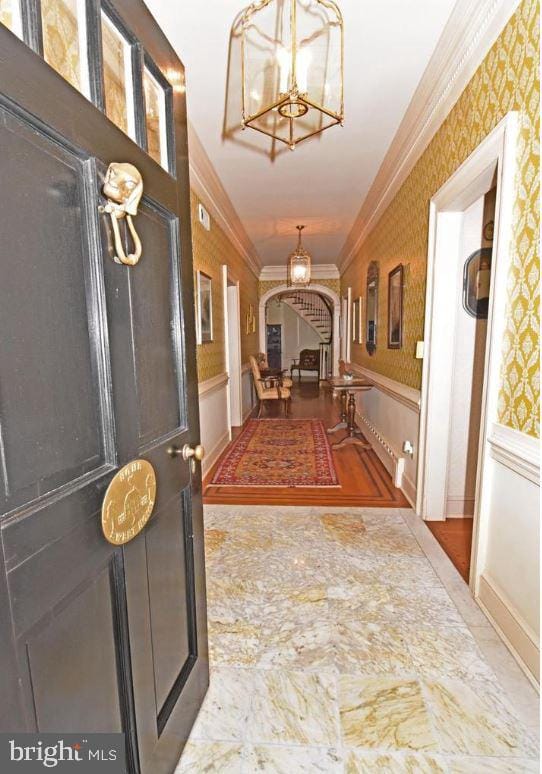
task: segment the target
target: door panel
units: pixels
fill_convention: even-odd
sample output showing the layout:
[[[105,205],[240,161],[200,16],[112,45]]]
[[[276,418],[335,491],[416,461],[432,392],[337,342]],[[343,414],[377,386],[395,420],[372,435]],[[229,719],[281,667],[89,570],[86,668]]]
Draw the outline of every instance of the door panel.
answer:
[[[179,351],[180,339],[175,333],[181,330],[178,303],[178,250],[176,217],[160,211],[146,199],[138,217],[138,230],[144,245],[148,246],[145,252],[145,260],[138,265],[139,271],[129,273],[133,333],[135,378],[137,382],[139,442],[140,449],[152,441],[186,424],[181,418],[183,376],[182,372],[183,352]]]
[[[167,129],[178,177],[171,176],[100,111],[99,0],[87,4],[91,54],[91,85],[97,106],[86,100],[36,54],[0,25],[0,174],[0,227],[3,237],[3,275],[0,287],[0,523],[0,618],[3,625],[0,673],[7,692],[1,704],[2,730],[125,731],[130,773],[159,774],[173,771],[208,684],[201,477],[182,457],[171,457],[168,448],[199,443],[185,93],[167,86],[167,103],[173,105],[173,120]],[[144,531],[124,547],[112,547],[102,535],[100,513],[105,491],[117,468],[140,456],[151,462],[157,475],[156,509]],[[114,263],[109,216],[98,213],[105,170],[111,161],[129,161],[142,172],[145,194],[135,221],[144,252],[137,267]],[[145,147],[140,64],[153,62],[162,73],[184,74],[181,65],[141,0],[115,0],[107,7],[131,34],[137,136]],[[26,39],[40,41],[38,27]]]
[[[33,126],[3,109],[1,113],[2,178],[17,181],[0,210],[0,230],[2,234],[2,302],[0,306],[0,369],[2,376],[0,403],[0,442],[6,503],[12,507],[35,498],[103,465],[106,459],[100,394],[104,391],[100,381],[95,342],[89,334],[90,270],[88,263],[91,221],[86,210],[85,167],[79,158]],[[68,374],[65,368],[67,359],[71,365]]]
[[[38,727],[44,732],[54,732],[60,729],[73,733],[81,732],[123,731],[118,688],[119,679],[117,664],[110,565],[106,565],[55,610],[39,631],[29,636],[26,646]],[[76,706],[69,698],[76,692],[80,700]],[[99,631],[99,644],[95,633]]]
[[[148,576],[151,627],[153,646],[154,672],[155,686],[158,714],[161,710],[181,670],[190,654],[189,639],[189,624],[186,606],[186,568],[185,545],[183,533],[183,513],[180,495],[167,505],[145,533],[146,553]]]

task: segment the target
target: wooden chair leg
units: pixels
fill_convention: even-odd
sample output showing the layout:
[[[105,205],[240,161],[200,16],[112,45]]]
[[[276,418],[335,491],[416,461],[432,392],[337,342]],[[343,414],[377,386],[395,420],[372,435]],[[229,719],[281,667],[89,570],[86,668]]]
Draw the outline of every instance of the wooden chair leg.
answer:
[[[259,400],[259,409],[257,418],[260,419],[261,417],[262,412],[263,402],[262,400]]]

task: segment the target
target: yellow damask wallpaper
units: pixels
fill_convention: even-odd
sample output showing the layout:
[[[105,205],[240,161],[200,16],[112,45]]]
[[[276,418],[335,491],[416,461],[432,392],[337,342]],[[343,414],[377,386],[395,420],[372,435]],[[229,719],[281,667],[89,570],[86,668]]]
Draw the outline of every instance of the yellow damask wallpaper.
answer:
[[[352,360],[414,388],[420,388],[422,361],[414,359],[415,341],[423,339],[429,203],[431,197],[509,111],[518,110],[522,119],[518,152],[519,174],[515,209],[512,268],[509,280],[509,307],[507,315],[507,330],[503,346],[503,364],[499,406],[499,421],[534,436],[539,435],[539,210],[539,4],[534,0],[523,0],[426,150],[341,279],[343,292],[351,285],[354,296],[364,295],[368,261],[379,260],[380,272],[378,323],[379,340],[376,354],[371,358],[362,345],[354,345]],[[399,262],[405,265],[403,349],[387,350],[387,275]]]
[[[258,323],[256,318],[256,331],[247,335],[245,323],[250,304],[257,314],[258,302],[258,280],[216,221],[212,219],[210,232],[206,230],[199,222],[197,215],[198,198],[192,192],[191,197],[192,235],[194,263],[194,271],[200,270],[212,278],[213,341],[197,346],[198,381],[201,382],[225,372],[224,322],[222,266],[227,265],[232,273],[232,277],[240,283],[241,346],[243,363],[247,363],[249,355],[258,353]]]

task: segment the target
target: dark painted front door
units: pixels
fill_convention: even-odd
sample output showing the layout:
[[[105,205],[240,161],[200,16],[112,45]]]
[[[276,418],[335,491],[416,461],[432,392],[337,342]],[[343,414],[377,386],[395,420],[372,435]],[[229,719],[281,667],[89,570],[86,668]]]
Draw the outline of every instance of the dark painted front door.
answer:
[[[35,52],[0,24],[0,515],[0,708],[1,730],[56,732],[124,731],[130,771],[157,774],[173,771],[207,687],[208,676],[200,468],[168,453],[168,449],[199,442],[185,105],[184,90],[165,88],[170,111],[168,133],[171,151],[169,172],[144,151],[144,118],[136,111],[138,143],[130,139],[100,111],[100,55],[90,57],[94,105],[65,81],[40,57],[40,29],[31,13],[24,31]],[[150,461],[157,474],[157,496],[153,515],[142,533],[121,548],[108,543],[101,530],[101,505],[107,487],[118,468],[139,457]],[[134,267],[115,264],[109,217],[99,212],[104,174],[110,161],[131,162],[143,175],[144,195],[135,222],[144,248],[140,262]],[[153,64],[182,80],[182,67],[142,3],[137,0],[119,0],[110,6],[133,36],[134,96],[143,104],[137,63]],[[99,25],[92,26],[92,11],[99,13],[98,3],[88,2],[89,53]]]

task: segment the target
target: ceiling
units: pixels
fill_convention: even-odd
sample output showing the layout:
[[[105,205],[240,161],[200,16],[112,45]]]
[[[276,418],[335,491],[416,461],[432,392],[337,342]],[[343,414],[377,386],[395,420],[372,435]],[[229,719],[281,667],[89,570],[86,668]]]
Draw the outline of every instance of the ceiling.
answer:
[[[235,39],[230,47],[231,27],[246,4],[243,0],[197,0],[145,0],[186,67],[189,118],[264,266],[283,264],[296,242],[296,224],[306,224],[304,241],[316,264],[335,264],[339,254],[452,11],[454,0],[338,0],[345,22],[345,123],[297,146],[294,152],[282,145],[274,156],[270,139],[252,130],[240,130],[239,48]]]

